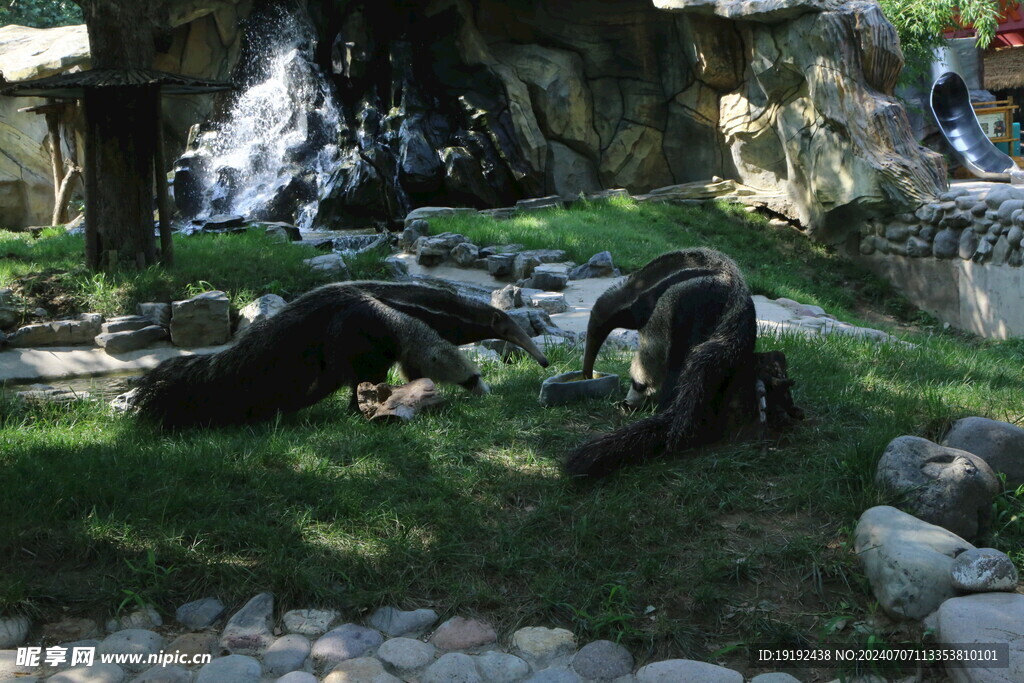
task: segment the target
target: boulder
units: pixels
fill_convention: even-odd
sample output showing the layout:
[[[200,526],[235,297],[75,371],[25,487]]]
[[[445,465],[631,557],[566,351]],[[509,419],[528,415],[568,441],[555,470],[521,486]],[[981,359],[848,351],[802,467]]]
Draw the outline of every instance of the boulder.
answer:
[[[407,222],[405,227],[399,238],[398,243],[399,248],[410,253],[415,253],[415,245],[418,239],[429,234],[429,223],[425,220],[421,218]]]
[[[146,319],[152,324],[168,327],[170,323],[171,313],[171,304],[164,302],[149,302],[137,304],[136,311],[139,316]]]
[[[569,307],[563,294],[559,292],[540,292],[530,295],[529,300],[530,306],[541,309],[550,314],[556,314],[568,311]]]
[[[304,259],[304,263],[314,270],[329,273],[347,274],[348,271],[347,266],[341,254],[329,253],[307,259]]]
[[[566,264],[550,263],[545,263],[535,267],[531,276],[524,284],[524,286],[545,291],[558,292],[565,288],[569,280],[569,268]]]
[[[7,344],[14,347],[59,346],[66,346],[87,344],[92,345],[96,336],[101,333],[101,328],[103,317],[95,313],[85,313],[66,319],[43,323],[37,323],[21,327],[6,338]]]
[[[154,324],[148,318],[138,315],[132,316],[123,316],[107,319],[101,326],[101,334],[106,334],[118,332],[135,331]]]
[[[507,277],[513,275],[514,271],[514,266],[516,257],[514,253],[497,253],[485,257],[488,272],[495,278]]]
[[[573,269],[569,274],[570,279],[580,279],[600,277],[610,277],[618,275],[618,271],[614,266],[611,253],[607,251],[603,251],[592,256],[587,262]]]
[[[172,341],[175,345],[185,347],[198,347],[211,346],[226,343],[230,338],[230,303],[224,292],[218,291],[209,291],[186,300],[172,302],[171,309],[170,333]]]
[[[988,668],[973,666],[968,668],[955,666],[953,662],[947,663],[946,672],[954,683],[1013,683],[1024,680],[1024,595],[1005,593],[983,593],[954,598],[944,601],[938,611],[937,640],[942,643],[956,644],[960,646],[1002,644],[1007,644],[1009,652],[1009,666],[995,666]]]
[[[530,277],[536,267],[542,264],[559,262],[564,260],[566,256],[564,250],[548,249],[542,249],[538,250],[531,250],[521,251],[516,254],[513,277],[518,280]]]
[[[1008,487],[1015,488],[1024,483],[1024,429],[1015,425],[981,417],[969,417],[956,421],[941,443],[946,446],[970,452],[984,460],[997,473],[1005,474]]]
[[[947,599],[955,595],[950,573],[954,558],[961,553],[974,547],[962,538],[940,527],[928,523],[890,506],[876,506],[865,511],[861,516],[854,533],[854,549],[862,564],[875,596],[886,613],[897,619],[923,619]]]
[[[109,354],[125,353],[149,347],[155,343],[168,337],[168,330],[161,326],[149,325],[141,329],[109,333],[97,335],[95,339],[96,344],[101,347]]]
[[[984,460],[968,452],[939,445],[922,438],[911,436],[901,436],[889,443],[877,466],[875,480],[878,485],[900,496],[901,507],[923,520],[938,525],[966,539],[974,539],[987,524],[991,513],[992,501],[1000,489],[998,478]]]
[[[262,593],[253,597],[236,613],[229,619],[223,631],[219,642],[221,648],[235,655],[247,655],[260,656],[275,640],[272,632],[274,599],[271,593]]]
[[[524,305],[521,287],[510,284],[501,289],[493,291],[491,297],[491,305],[502,310],[509,310],[518,308]]]
[[[479,248],[475,245],[469,242],[465,242],[456,245],[450,252],[450,259],[457,265],[464,268],[473,267],[478,258]]]
[[[265,294],[244,307],[239,312],[239,318],[236,331],[236,335],[241,333],[251,325],[259,320],[265,319],[271,317],[281,311],[287,304],[281,296],[274,294]]]

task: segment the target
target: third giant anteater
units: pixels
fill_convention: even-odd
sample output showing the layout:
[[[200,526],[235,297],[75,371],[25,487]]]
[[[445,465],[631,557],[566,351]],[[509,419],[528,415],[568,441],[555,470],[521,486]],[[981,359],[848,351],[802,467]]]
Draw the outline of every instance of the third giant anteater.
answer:
[[[736,264],[725,255],[709,249],[697,248],[662,255],[601,296],[595,304],[589,325],[583,371],[590,377],[595,357],[608,333],[615,327],[640,329],[640,344],[631,367],[631,386],[626,403],[637,408],[649,396],[657,394],[659,413],[583,444],[571,453],[565,466],[570,474],[600,476],[631,462],[641,462],[658,454],[711,443],[750,423],[765,411],[759,400],[766,397],[773,419],[783,413],[796,418],[800,413],[791,400],[784,356],[780,353],[755,354],[756,320],[751,294]]]
[[[167,427],[238,423],[268,419],[278,412],[293,412],[316,403],[345,385],[353,388],[353,405],[358,382],[383,382],[390,367],[397,362],[408,379],[427,377],[442,382],[457,384],[479,395],[489,391],[476,366],[425,322],[392,307],[359,287],[338,283],[320,287],[297,298],[276,315],[252,324],[232,347],[212,355],[181,357],[167,360],[143,377],[131,401],[141,416],[153,419]]]

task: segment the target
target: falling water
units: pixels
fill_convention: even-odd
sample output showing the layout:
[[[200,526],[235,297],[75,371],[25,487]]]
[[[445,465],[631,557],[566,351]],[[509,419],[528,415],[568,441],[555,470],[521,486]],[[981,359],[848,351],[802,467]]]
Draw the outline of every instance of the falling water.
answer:
[[[268,43],[259,56],[267,62],[248,87],[238,95],[223,122],[213,131],[204,135],[199,147],[206,147],[203,215],[230,213],[258,219],[287,219],[282,213],[288,214],[300,228],[307,229],[315,216],[317,203],[339,155],[337,137],[340,117],[327,81],[313,60],[311,29],[293,16],[283,15],[273,20],[278,24],[266,33]]]

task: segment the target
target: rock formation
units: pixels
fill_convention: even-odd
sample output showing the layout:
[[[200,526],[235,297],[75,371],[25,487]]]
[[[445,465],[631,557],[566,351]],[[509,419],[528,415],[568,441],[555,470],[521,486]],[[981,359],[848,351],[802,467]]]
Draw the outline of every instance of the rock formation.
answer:
[[[894,32],[874,3],[863,0],[618,0],[566,3],[548,0],[525,4],[494,0],[439,0],[410,4],[387,0],[309,0],[298,4],[315,33],[303,48],[327,79],[340,119],[325,135],[321,120],[296,118],[311,150],[338,144],[331,172],[314,183],[301,173],[269,212],[282,219],[313,191],[321,199],[315,225],[347,228],[400,217],[416,206],[508,206],[522,198],[550,194],[566,196],[617,186],[641,193],[656,187],[720,176],[787,198],[778,208],[801,221],[815,238],[838,243],[865,218],[912,210],[944,189],[944,162],[914,142],[905,112],[891,94],[903,61]],[[274,0],[199,0],[181,4],[158,68],[251,83],[255,43],[269,38],[255,30],[243,41],[239,19],[256,28]],[[177,103],[173,128],[202,119],[212,106],[207,100],[188,110]]]

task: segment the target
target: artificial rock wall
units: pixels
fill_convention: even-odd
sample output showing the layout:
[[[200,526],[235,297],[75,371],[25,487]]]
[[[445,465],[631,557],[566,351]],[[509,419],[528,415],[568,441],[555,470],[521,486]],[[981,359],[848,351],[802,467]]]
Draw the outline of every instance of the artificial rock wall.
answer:
[[[399,217],[407,209],[429,204],[508,205],[520,198],[551,193],[569,195],[617,186],[639,193],[656,187],[721,176],[788,198],[780,208],[801,222],[815,238],[837,243],[856,231],[862,219],[913,210],[943,189],[945,169],[940,157],[915,145],[902,107],[890,95],[903,60],[893,32],[874,3],[857,0],[672,0],[432,0],[411,3],[394,0],[290,0],[308,15],[318,31],[317,61],[333,82],[346,118],[336,140],[345,151],[325,203],[324,226],[343,226],[349,211],[363,217]],[[175,4],[156,68],[221,79],[247,68],[241,20],[271,0],[192,0]],[[38,223],[49,213],[45,150],[39,147],[35,159],[0,173],[0,224]],[[213,97],[167,98],[172,153],[189,125],[207,118],[215,108]],[[24,133],[18,156],[43,138],[24,115],[8,115]]]
[[[347,45],[348,63],[332,62],[339,90],[351,96],[353,135],[348,143],[385,160],[374,165],[386,175],[416,177],[410,185],[439,188],[411,198],[410,205],[453,204],[475,186],[478,208],[543,193],[570,195],[616,186],[638,191],[720,175],[789,198],[782,211],[801,221],[816,238],[836,243],[846,238],[862,219],[910,210],[945,189],[945,165],[939,156],[915,144],[904,109],[891,95],[903,61],[894,32],[875,3],[858,0],[615,0],[582,2],[485,0],[440,0],[388,8],[385,27],[365,2],[343,0],[308,1],[324,45]],[[417,149],[430,148],[427,158],[450,159],[465,139],[471,156],[489,159],[489,166],[444,175],[438,164],[433,183],[419,183],[423,173],[403,167],[410,146],[386,130],[415,131]],[[413,82],[421,102],[454,112],[445,125],[428,130],[430,118],[401,101],[381,102],[381,91],[407,93]],[[355,169],[342,183],[341,207],[378,192],[363,192],[359,183],[382,182],[370,168]],[[387,110],[377,130],[367,126],[366,109]],[[370,83],[357,74],[391,72],[391,83]],[[409,41],[412,67],[394,46]],[[381,202],[377,214],[402,201]],[[475,185],[466,176],[482,176]],[[365,145],[376,137],[387,142]]]

